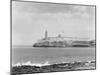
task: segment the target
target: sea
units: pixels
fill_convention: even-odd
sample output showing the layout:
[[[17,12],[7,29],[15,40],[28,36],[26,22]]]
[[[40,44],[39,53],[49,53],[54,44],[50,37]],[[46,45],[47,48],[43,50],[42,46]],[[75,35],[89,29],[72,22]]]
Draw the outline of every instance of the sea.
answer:
[[[21,46],[17,47],[12,47],[12,53],[11,51],[12,55],[12,66],[25,65],[33,65],[40,66],[53,64],[64,63],[69,63],[82,61],[81,62],[91,61],[95,61],[95,48],[93,47],[72,47],[62,48],[58,47],[60,48],[56,47],[38,47],[24,46]]]

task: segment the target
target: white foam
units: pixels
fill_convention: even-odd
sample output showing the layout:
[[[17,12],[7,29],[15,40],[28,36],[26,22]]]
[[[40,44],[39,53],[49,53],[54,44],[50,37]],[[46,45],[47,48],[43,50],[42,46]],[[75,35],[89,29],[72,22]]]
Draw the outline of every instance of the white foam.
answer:
[[[42,67],[40,66],[52,65],[48,63],[50,62],[47,61],[43,63],[32,63],[31,61],[28,61],[26,62],[21,63],[19,62],[11,66],[19,66],[26,65],[35,66],[39,66]],[[91,61],[96,61],[94,60],[82,61],[76,60],[78,61],[70,61],[68,62],[64,61],[61,63],[69,63],[82,62],[86,62],[91,63]],[[56,64],[58,64],[57,62]]]
[[[14,66],[21,66],[21,63],[18,62],[17,64],[13,65]]]
[[[44,63],[33,63],[30,61],[26,62],[22,62],[24,63],[17,62],[19,63],[12,65],[15,66],[19,66],[26,65],[35,66],[39,66],[42,67],[40,66],[50,65],[48,61],[47,61]]]

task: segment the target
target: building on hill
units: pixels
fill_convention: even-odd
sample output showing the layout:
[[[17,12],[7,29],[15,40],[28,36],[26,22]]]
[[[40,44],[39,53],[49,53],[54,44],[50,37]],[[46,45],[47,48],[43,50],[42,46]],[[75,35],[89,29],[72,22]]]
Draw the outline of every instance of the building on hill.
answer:
[[[91,43],[94,44],[91,42],[90,44],[90,42],[87,38],[83,38],[71,37],[62,37],[60,33],[57,37],[49,37],[48,34],[47,29],[45,32],[45,37],[44,38],[37,41],[38,42],[33,45],[35,47],[87,47],[91,46]]]

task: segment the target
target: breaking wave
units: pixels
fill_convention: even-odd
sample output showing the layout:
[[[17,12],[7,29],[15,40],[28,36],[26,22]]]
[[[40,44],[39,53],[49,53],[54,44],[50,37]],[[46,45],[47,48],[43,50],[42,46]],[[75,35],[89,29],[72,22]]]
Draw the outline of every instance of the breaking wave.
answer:
[[[47,61],[43,63],[32,63],[31,61],[27,61],[27,62],[20,63],[20,62],[17,63],[12,65],[13,67],[16,66],[28,65],[31,66],[36,66],[43,67],[41,66],[53,65],[51,64]],[[89,65],[91,62],[95,62],[95,60],[91,60],[87,61],[77,61],[78,62],[87,62]],[[75,63],[76,61],[72,61],[74,62],[61,62],[64,63]],[[57,64],[56,62],[55,64]]]
[[[50,62],[46,61],[45,63],[33,63],[30,61],[26,62],[24,62],[22,63],[18,62],[18,63],[11,65],[14,66],[20,66],[24,65],[37,66],[41,66],[39,67],[47,65],[52,65],[48,63]]]

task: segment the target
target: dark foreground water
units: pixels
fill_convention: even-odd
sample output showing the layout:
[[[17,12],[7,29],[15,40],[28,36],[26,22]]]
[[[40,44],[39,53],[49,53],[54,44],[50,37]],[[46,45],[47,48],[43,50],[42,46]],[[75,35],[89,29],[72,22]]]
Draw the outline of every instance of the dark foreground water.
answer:
[[[73,62],[77,62],[81,61],[82,62],[86,61],[90,61],[94,60],[95,62],[95,48],[91,47],[84,47],[80,48],[82,47],[78,48],[80,47],[66,48],[42,48],[26,47],[13,47],[12,50],[12,65],[35,65],[40,66],[52,64],[63,63],[69,62],[67,63]]]

